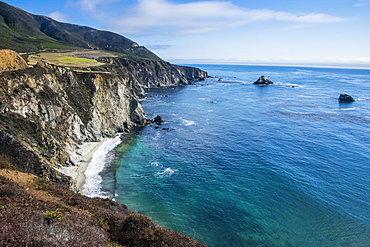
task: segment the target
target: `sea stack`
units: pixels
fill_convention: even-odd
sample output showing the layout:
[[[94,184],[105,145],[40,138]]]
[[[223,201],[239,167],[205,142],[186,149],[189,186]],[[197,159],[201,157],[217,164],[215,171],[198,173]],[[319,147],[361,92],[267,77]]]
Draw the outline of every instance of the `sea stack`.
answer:
[[[263,76],[260,76],[258,80],[253,83],[255,85],[262,86],[266,86],[274,83],[272,81],[268,79],[268,77],[261,75]]]
[[[338,99],[339,102],[342,103],[350,103],[355,101],[352,96],[351,96],[347,94],[340,94],[339,98]]]

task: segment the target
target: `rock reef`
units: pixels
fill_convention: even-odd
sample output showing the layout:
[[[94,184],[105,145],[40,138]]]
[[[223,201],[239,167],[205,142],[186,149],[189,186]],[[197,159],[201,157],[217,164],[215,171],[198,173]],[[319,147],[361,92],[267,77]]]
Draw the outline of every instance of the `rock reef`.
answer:
[[[274,83],[270,80],[269,79],[268,77],[261,75],[263,76],[260,76],[258,80],[253,83],[255,85],[262,86],[266,86]]]

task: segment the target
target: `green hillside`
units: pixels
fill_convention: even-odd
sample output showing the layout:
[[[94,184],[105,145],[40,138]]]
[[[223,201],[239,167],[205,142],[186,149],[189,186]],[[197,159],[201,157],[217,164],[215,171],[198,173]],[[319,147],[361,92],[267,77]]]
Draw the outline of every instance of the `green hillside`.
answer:
[[[159,57],[145,47],[139,46],[133,41],[121,35],[111,32],[97,30],[89,27],[76,25],[72,24],[62,23],[45,16],[34,15],[0,1],[0,49],[11,49],[20,52],[29,52],[45,50],[58,50],[82,48],[85,49],[95,49],[112,51],[125,54],[132,56],[157,60],[161,60]]]

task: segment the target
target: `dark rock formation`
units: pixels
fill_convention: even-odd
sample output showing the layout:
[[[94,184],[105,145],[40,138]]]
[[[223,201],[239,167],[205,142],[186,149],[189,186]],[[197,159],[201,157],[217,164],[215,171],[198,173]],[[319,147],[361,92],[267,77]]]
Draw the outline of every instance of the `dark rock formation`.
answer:
[[[153,119],[153,123],[155,123],[160,124],[164,122],[164,121],[160,115],[158,115]]]
[[[339,98],[338,99],[339,102],[342,103],[350,103],[356,101],[352,98],[353,97],[347,94],[340,94]]]
[[[253,83],[254,85],[265,86],[272,84],[273,84],[273,82],[267,78],[268,77],[261,75],[263,76],[260,76],[258,80]]]

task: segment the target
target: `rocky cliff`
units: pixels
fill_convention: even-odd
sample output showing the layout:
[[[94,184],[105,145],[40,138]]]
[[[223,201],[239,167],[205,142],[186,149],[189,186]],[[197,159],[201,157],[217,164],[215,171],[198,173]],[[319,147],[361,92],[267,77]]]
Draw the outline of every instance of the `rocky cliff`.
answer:
[[[190,79],[206,77],[207,73],[198,69],[173,65],[162,61],[144,60],[133,60],[118,58],[103,58],[104,62],[109,62],[109,66],[99,67],[100,72],[75,72],[69,69],[41,62],[32,68],[2,72],[0,76],[0,155],[6,155],[18,169],[65,183],[69,183],[69,178],[53,169],[62,166],[73,166],[82,158],[78,151],[78,144],[88,141],[99,141],[103,137],[111,137],[120,132],[126,131],[133,127],[145,124],[144,113],[138,99],[144,95],[144,89],[159,86],[173,86],[190,84]]]
[[[14,70],[25,69],[29,66],[28,65],[20,55],[14,51],[7,49],[4,49],[0,50],[0,58],[1,56],[0,63],[0,72],[3,71]]]
[[[101,62],[109,64],[109,66],[97,67],[91,69],[95,70],[106,71],[114,73],[120,76],[129,76],[130,88],[131,86],[139,97],[144,95],[143,89],[158,87],[169,86],[190,85],[194,79],[195,80],[209,77],[208,76],[207,72],[203,71],[198,68],[174,65],[164,61],[133,58],[129,59],[124,57],[106,57],[98,59]]]
[[[74,154],[78,143],[86,141],[98,141],[104,136],[111,136],[118,132],[143,123],[144,119],[144,114],[136,96],[124,78],[107,74],[91,73],[76,73],[64,68],[43,63],[39,63],[35,68],[1,73],[0,81],[0,154],[11,155],[12,163],[22,170],[28,172],[33,173],[42,177],[48,176],[54,178],[56,173],[52,168],[61,165],[75,165],[78,161],[79,157]]]

